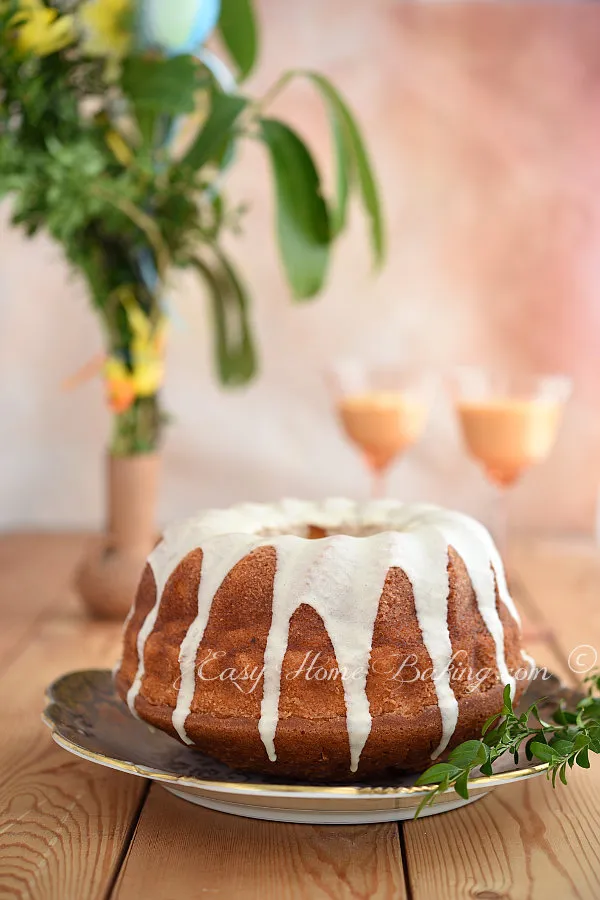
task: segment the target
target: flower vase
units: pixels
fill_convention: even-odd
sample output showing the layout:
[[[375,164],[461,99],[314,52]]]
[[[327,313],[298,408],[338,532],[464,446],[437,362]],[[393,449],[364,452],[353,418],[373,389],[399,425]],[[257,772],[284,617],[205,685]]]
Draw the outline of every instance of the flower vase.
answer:
[[[135,598],[138,585],[147,557],[157,542],[156,510],[159,463],[159,454],[141,453],[130,456],[107,456],[107,533],[83,561],[76,574],[75,586],[88,613],[97,618],[120,620],[125,618]]]

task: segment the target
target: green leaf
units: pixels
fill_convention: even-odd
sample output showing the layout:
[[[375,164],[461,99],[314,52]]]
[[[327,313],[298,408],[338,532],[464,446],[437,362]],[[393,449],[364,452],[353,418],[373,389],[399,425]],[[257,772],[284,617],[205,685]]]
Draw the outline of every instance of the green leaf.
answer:
[[[197,65],[192,56],[182,55],[166,59],[158,57],[134,55],[126,58],[123,63],[121,78],[121,87],[133,106],[144,140],[151,143],[157,117],[163,115],[174,116],[194,111],[195,106],[194,97],[196,82]]]
[[[345,229],[347,221],[347,213],[350,190],[350,185],[353,175],[351,167],[351,160],[346,159],[346,146],[343,123],[333,116],[331,126],[336,159],[336,182],[337,204],[333,210],[331,217],[333,235],[337,236]]]
[[[548,745],[535,740],[531,745],[531,751],[535,757],[545,762],[553,762],[557,757],[556,752]]]
[[[452,750],[448,757],[448,762],[462,769],[471,766],[484,764],[488,758],[485,746],[479,740],[471,740],[463,743]]]
[[[218,93],[214,93],[211,111],[203,127],[197,136],[181,162],[182,165],[188,166],[196,170],[200,168],[222,149],[236,121],[249,102],[244,97]]]
[[[326,102],[332,126],[336,160],[337,178],[337,204],[332,217],[332,228],[335,236],[345,227],[346,222],[349,187],[357,180],[364,207],[370,221],[371,242],[376,263],[381,264],[385,256],[385,243],[382,208],[378,190],[367,150],[358,125],[348,106],[331,82],[322,75],[311,72],[298,72],[297,75],[305,75],[317,88]]]
[[[588,747],[584,747],[576,756],[576,763],[581,767],[586,769],[590,767]]]
[[[485,736],[489,732],[493,725],[499,721],[501,717],[499,713],[495,713],[489,717],[484,724],[482,728],[482,736]]]
[[[468,784],[469,773],[466,770],[456,781],[454,784],[454,789],[463,799],[467,800],[469,799]]]
[[[551,741],[551,746],[554,752],[562,756],[567,756],[573,751],[574,747],[574,742],[559,738],[558,738]]]
[[[433,791],[424,795],[417,808],[415,812],[414,819],[418,819],[422,812],[429,806],[433,806],[436,797],[439,791]]]
[[[422,786],[441,783],[445,778],[453,779],[461,774],[461,769],[448,763],[440,763],[432,766],[420,775],[415,784],[418,786]]]
[[[331,84],[321,76],[311,73],[305,73],[307,77],[318,87],[327,105],[334,151],[334,163],[336,175],[336,199],[331,209],[331,224],[332,234],[335,238],[343,231],[347,223],[347,214],[351,187],[355,181],[355,156],[348,129],[345,120],[343,102]]]
[[[228,51],[235,63],[242,79],[246,78],[254,67],[258,53],[258,44],[257,25],[252,0],[221,0],[221,10],[219,22],[219,29],[221,37]]]
[[[600,728],[596,727],[592,727],[589,731],[589,746],[593,753],[600,753]]]
[[[555,712],[552,718],[558,724],[563,726],[567,726],[571,724],[576,724],[577,716],[573,713],[563,709],[560,709]]]
[[[512,697],[512,693],[511,686],[507,684],[504,689],[503,694],[503,704],[502,715],[509,715],[513,714]]]
[[[535,718],[539,723],[541,720],[538,708],[538,704],[532,704],[527,712],[528,714],[528,718],[531,716]]]
[[[212,303],[215,334],[215,353],[218,372],[223,385],[236,386],[248,382],[256,372],[256,359],[248,313],[248,296],[243,285],[231,264],[220,250],[213,246],[214,256],[210,263],[203,259],[194,259],[193,263],[203,277],[210,291]]]
[[[580,732],[580,733],[576,735],[575,739],[572,745],[575,750],[579,750],[590,745],[590,736],[584,732]],[[552,742],[552,746],[554,746],[554,742]]]
[[[560,771],[560,778],[561,782],[565,785],[567,785],[567,777],[566,770],[567,764],[566,762],[561,766]]]
[[[270,152],[270,157],[275,181],[277,202],[277,229],[280,248],[286,272],[296,299],[305,299],[315,296],[323,286],[328,266],[331,235],[328,210],[322,195],[320,178],[311,154],[297,134],[286,125],[274,119],[262,119],[261,124],[261,135]]]
[[[481,771],[483,775],[489,776],[493,776],[493,765],[491,759],[490,759],[481,766]]]

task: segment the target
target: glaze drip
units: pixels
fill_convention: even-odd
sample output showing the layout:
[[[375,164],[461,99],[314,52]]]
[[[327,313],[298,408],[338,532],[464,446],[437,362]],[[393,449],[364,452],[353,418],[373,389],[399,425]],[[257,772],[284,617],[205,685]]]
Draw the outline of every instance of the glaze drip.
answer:
[[[277,567],[274,586],[273,618],[265,652],[265,673],[259,732],[270,760],[276,761],[275,736],[278,720],[280,675],[287,646],[290,618],[302,603],[313,607],[322,619],[333,646],[339,670],[349,676],[343,679],[352,772],[357,770],[361,753],[371,730],[371,718],[366,692],[366,684],[375,619],[388,570],[384,545],[389,542],[389,535],[384,534],[364,539],[341,535],[309,542],[297,537],[283,537],[277,540]]]
[[[287,647],[290,619],[301,604],[308,604],[320,615],[333,646],[339,670],[352,675],[343,679],[352,772],[356,772],[372,723],[366,689],[375,620],[389,568],[400,567],[412,585],[417,620],[436,676],[434,682],[442,724],[442,737],[431,758],[439,757],[453,736],[458,718],[458,704],[452,689],[449,670],[452,649],[448,625],[448,547],[452,547],[462,559],[472,583],[481,617],[494,641],[499,679],[514,691],[515,683],[507,668],[504,652],[504,632],[496,607],[496,593],[516,621],[519,617],[509,594],[500,557],[486,529],[469,517],[428,505],[404,505],[391,500],[359,504],[344,500],[332,500],[317,504],[289,500],[272,506],[245,504],[226,511],[211,511],[170,528],[148,559],[156,581],[156,599],[137,636],[138,669],[126,699],[133,714],[145,671],[144,654],[146,643],[155,626],[163,593],[169,578],[188,553],[199,548],[203,555],[196,614],[181,644],[179,656],[180,680],[172,724],[183,741],[192,744],[185,728],[196,689],[196,659],[216,593],[233,567],[260,546],[273,546],[276,556],[272,617],[264,658],[264,679],[259,732],[270,760],[275,762],[281,671]],[[309,525],[343,533],[311,541],[303,537]]]
[[[180,679],[176,707],[173,713],[172,722],[181,739],[188,744],[192,743],[185,730],[185,722],[190,712],[196,685],[196,658],[208,621],[214,597],[226,576],[236,564],[260,544],[260,541],[250,538],[243,539],[243,535],[233,546],[229,536],[217,536],[202,543],[203,556],[196,617],[190,626],[182,642],[179,655]]]

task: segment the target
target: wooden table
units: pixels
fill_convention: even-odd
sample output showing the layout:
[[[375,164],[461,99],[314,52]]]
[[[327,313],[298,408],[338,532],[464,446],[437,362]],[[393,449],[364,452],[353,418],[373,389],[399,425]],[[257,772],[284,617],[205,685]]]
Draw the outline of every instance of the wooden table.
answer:
[[[78,667],[111,666],[118,654],[119,626],[86,622],[68,586],[72,571],[84,548],[84,537],[63,535],[27,536],[0,537],[0,897],[52,900],[187,900],[193,898],[278,900],[334,898],[407,898],[414,900],[453,900],[459,898],[534,900],[600,899],[600,764],[573,773],[568,788],[553,790],[544,777],[504,787],[468,808],[418,822],[346,827],[285,825],[259,822],[203,810],[170,795],[158,786],[81,761],[55,746],[40,720],[45,686],[61,672]],[[600,554],[573,541],[519,545],[513,555],[517,599],[531,624],[551,628],[544,641],[530,648],[537,659],[572,679],[566,662],[571,649],[582,644],[600,645]]]

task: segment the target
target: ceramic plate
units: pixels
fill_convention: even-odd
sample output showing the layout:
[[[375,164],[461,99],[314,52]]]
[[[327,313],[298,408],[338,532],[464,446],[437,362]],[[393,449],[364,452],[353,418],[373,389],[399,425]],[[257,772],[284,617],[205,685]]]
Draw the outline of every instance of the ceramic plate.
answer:
[[[179,743],[167,735],[134,718],[116,693],[109,670],[86,670],[66,674],[54,682],[47,691],[48,704],[42,716],[55,741],[69,752],[95,763],[156,781],[183,799],[218,811],[267,820],[302,823],[337,824],[369,823],[412,818],[427,788],[415,786],[416,775],[402,775],[380,782],[371,781],[353,785],[313,785],[301,783],[285,783],[275,778],[236,771]],[[513,758],[500,760],[495,775],[471,778],[469,801],[462,799],[452,789],[438,796],[434,805],[426,809],[423,815],[437,814],[474,802],[499,785],[538,775],[546,769],[546,764],[533,765],[526,763],[515,766]],[[554,675],[543,679],[539,677],[531,683],[522,701],[525,706],[546,696],[553,706],[562,698],[572,705],[580,697],[563,686]]]

